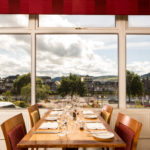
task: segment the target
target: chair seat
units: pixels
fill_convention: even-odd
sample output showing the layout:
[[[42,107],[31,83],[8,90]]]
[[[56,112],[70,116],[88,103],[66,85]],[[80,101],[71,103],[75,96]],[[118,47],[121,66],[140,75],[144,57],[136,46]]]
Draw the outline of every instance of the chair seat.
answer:
[[[18,124],[16,127],[9,131],[8,135],[12,148],[12,150],[28,150],[26,149],[21,149],[17,148],[17,145],[19,142],[25,135],[26,134],[23,124]]]

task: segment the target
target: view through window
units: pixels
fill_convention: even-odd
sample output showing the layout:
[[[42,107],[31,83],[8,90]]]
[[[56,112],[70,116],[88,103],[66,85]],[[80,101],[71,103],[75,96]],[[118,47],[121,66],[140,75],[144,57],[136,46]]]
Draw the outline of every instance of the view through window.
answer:
[[[60,107],[62,103],[67,101],[71,102],[76,101],[78,107],[101,107],[105,104],[109,104],[115,107],[119,106],[118,105],[118,46],[118,41],[117,35],[106,35],[82,34],[66,35],[60,34],[56,35],[50,35],[37,35],[37,58],[36,56],[37,64],[37,69],[36,90],[37,96],[36,94],[37,103],[42,107],[50,107],[48,108]]]
[[[127,35],[127,107],[130,108],[137,108],[150,107],[150,35]]]
[[[30,79],[30,65],[31,67],[30,58],[30,36],[28,35],[20,35],[12,34],[14,35],[7,34],[9,35],[2,35],[1,33],[0,38],[0,88],[0,108],[17,108],[26,107],[30,105],[31,101],[31,89],[30,84],[31,86]]]

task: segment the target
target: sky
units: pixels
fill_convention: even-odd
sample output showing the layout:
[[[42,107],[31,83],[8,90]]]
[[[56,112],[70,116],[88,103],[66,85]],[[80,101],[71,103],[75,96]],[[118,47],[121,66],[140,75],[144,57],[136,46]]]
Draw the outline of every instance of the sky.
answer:
[[[67,75],[71,72],[72,73],[83,75],[99,76],[106,75],[118,75],[118,39],[117,35],[86,34],[62,35],[57,35],[37,35],[37,52],[36,56],[37,60],[37,75],[44,75],[54,77],[62,76],[63,75]],[[29,35],[0,35],[0,77],[4,77],[12,75],[27,73],[31,71],[31,49],[30,45],[31,41]],[[139,74],[140,75],[145,74],[150,72],[150,35],[127,35],[126,39],[127,43],[127,69]],[[43,27],[49,26],[68,27],[76,27],[81,26],[90,27],[88,26],[97,27],[112,27],[115,25],[114,16],[75,16],[71,16],[73,17],[63,15],[63,16],[56,15],[54,16],[40,16],[40,20],[39,25]],[[28,25],[28,16],[14,15],[13,17],[8,15],[4,16],[0,15],[0,23],[0,27],[19,26],[23,27]],[[137,16],[129,17],[129,25],[132,26],[141,26],[141,19],[142,21],[142,26],[150,26],[150,18],[142,17],[138,20]]]

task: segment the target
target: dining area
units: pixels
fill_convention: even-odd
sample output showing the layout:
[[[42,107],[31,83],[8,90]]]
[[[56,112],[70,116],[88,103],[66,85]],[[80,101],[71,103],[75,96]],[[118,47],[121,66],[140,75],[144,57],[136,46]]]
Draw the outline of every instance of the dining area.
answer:
[[[31,148],[32,150],[37,149],[46,148],[60,148],[64,149],[93,148],[107,149],[124,150],[135,150],[137,146],[140,133],[143,124],[134,119],[122,113],[118,113],[116,117],[116,121],[114,130],[110,125],[110,123],[113,112],[113,108],[108,105],[104,105],[101,110],[97,110],[90,108],[83,108],[73,107],[69,104],[66,104],[65,107],[49,109],[41,116],[40,111],[37,104],[36,104],[29,107],[28,110],[29,117],[30,119],[31,129],[27,132],[23,116],[21,113],[17,114],[1,124],[1,128],[5,139],[7,150],[26,150]]]

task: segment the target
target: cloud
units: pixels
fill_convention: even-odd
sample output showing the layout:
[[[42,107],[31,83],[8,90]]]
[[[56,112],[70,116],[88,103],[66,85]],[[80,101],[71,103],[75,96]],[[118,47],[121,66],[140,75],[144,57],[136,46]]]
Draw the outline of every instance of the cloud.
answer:
[[[132,27],[150,27],[150,16],[146,15],[141,15],[143,16],[137,15],[133,15],[135,16],[129,16],[129,26]]]
[[[115,16],[111,15],[80,15],[40,15],[39,18],[40,18],[39,25],[42,27],[114,27],[115,25]]]
[[[133,61],[133,62],[127,65],[127,69],[136,73],[140,75],[142,75],[146,74],[150,72],[150,61]]]
[[[0,15],[0,21],[1,19],[0,23],[0,27],[27,27],[28,25],[28,19],[29,15]]]
[[[0,35],[0,66],[1,70],[0,73],[0,77],[5,77],[11,75],[21,74],[25,73],[30,72],[31,64],[30,45],[30,37],[27,35]]]
[[[88,74],[94,76],[106,75],[110,75],[114,74],[117,75],[117,60],[109,59],[95,53],[93,49],[104,49],[110,49],[111,46],[106,43],[110,37],[112,35],[106,36],[109,37],[102,40],[99,40],[100,37],[101,39],[101,35],[97,35],[93,36],[89,35],[84,36],[80,35],[39,35],[38,37],[37,35],[37,71],[38,75],[48,75],[54,77],[58,76],[67,75],[71,72],[72,73],[83,75],[87,75]],[[117,42],[116,42],[114,43],[113,43],[116,54],[117,56]],[[39,41],[40,44],[38,44]],[[40,48],[45,48],[43,49]]]
[[[68,27],[73,27],[74,25],[74,24],[68,21],[65,17],[58,15],[40,15],[39,18],[40,22],[39,20],[39,26],[44,27],[65,27],[63,26],[67,27],[70,26]]]

